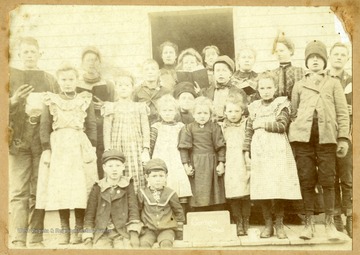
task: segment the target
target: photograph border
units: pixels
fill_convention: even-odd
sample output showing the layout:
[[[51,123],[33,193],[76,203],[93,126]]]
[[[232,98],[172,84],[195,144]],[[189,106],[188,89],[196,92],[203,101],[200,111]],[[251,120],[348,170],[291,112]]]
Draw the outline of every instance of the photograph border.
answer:
[[[92,1],[88,0],[75,1],[65,0],[60,1],[54,0],[43,1],[31,0],[1,0],[0,7],[1,28],[0,35],[1,66],[0,71],[1,82],[0,103],[1,108],[0,115],[0,138],[1,136],[0,156],[2,160],[0,175],[2,182],[0,196],[0,254],[80,254],[99,254],[105,252],[102,250],[95,250],[63,249],[59,250],[45,249],[41,250],[29,249],[8,249],[8,242],[9,227],[8,220],[8,176],[8,136],[9,136],[7,124],[9,120],[9,104],[8,100],[9,82],[9,78],[8,74],[9,68],[9,37],[10,33],[9,22],[9,12],[22,4],[50,4],[73,5],[163,5],[221,6],[288,6],[290,2],[292,6],[331,6],[331,8],[343,23],[352,43],[352,62],[354,91],[353,98],[353,121],[354,125],[353,130],[353,142],[355,145],[360,144],[358,131],[360,131],[358,124],[360,119],[360,112],[355,111],[359,105],[360,83],[360,72],[353,72],[359,68],[360,62],[360,28],[360,1],[356,0],[336,1],[316,0],[298,0],[294,1],[278,0],[279,1],[262,0],[258,1],[250,0],[203,1],[199,0],[188,1],[182,0],[175,2],[169,0],[159,1],[152,0],[148,1],[137,0],[133,1],[96,0]],[[360,251],[360,242],[358,242],[360,235],[359,213],[355,213],[360,209],[359,203],[360,197],[360,175],[356,174],[353,177],[354,188],[353,193],[354,210],[353,217],[354,230],[353,245],[353,251],[319,251],[304,250],[299,251],[291,250],[233,250],[228,249],[220,250],[200,249],[182,250],[178,249],[166,250],[152,249],[154,250],[106,250],[107,254],[177,254],[264,254],[332,254],[336,252],[338,254],[358,254]],[[353,157],[354,173],[359,172],[360,161],[360,157]],[[359,155],[359,147],[354,146],[353,155]]]

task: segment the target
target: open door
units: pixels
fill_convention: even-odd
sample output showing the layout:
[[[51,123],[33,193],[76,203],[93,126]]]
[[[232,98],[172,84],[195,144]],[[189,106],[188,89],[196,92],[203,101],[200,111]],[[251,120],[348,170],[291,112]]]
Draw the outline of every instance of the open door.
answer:
[[[183,50],[191,47],[195,49],[201,54],[202,49],[208,45],[215,45],[219,48],[221,55],[227,55],[234,60],[234,43],[233,20],[233,11],[230,7],[225,9],[216,9],[192,11],[181,11],[159,12],[150,13],[153,58],[162,66],[162,61],[159,52],[159,45],[165,41],[170,41],[176,43],[179,47],[179,53]]]

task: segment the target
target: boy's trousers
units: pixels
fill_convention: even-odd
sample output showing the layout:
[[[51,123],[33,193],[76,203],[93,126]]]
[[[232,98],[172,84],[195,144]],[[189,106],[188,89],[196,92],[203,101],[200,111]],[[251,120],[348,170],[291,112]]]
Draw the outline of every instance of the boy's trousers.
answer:
[[[311,132],[310,142],[294,142],[292,146],[295,146],[296,158],[295,156],[296,161],[305,210],[307,215],[314,214],[316,194],[315,193],[315,187],[317,183],[322,186],[323,190],[325,213],[328,215],[334,215],[334,210],[335,196],[334,187],[336,159],[336,154],[337,144],[319,144],[319,135],[317,118],[314,117]]]
[[[353,156],[352,145],[350,141],[348,141],[349,145],[348,151],[345,157],[336,159],[336,168],[335,191],[335,215],[340,215],[343,213],[347,213],[352,210],[352,190],[353,168]]]
[[[18,145],[15,153],[9,155],[9,179],[10,205],[12,228],[12,241],[21,241],[26,242],[27,233],[29,233],[29,243],[41,242],[43,239],[42,231],[43,233],[45,210],[35,210],[37,181],[38,177],[38,170],[40,158],[42,151],[39,134],[39,125],[26,122],[24,129],[23,137],[21,141]]]

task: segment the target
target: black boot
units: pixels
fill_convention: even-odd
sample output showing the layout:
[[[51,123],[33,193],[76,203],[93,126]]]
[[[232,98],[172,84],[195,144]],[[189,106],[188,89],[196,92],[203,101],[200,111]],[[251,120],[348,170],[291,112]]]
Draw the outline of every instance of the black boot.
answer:
[[[70,243],[73,244],[78,244],[82,242],[82,234],[83,230],[84,220],[85,209],[80,209],[76,208],[75,211],[75,227],[70,236]]]
[[[283,221],[283,217],[279,216],[277,216],[276,219],[275,227],[276,233],[278,239],[283,239],[287,238],[287,236],[284,229]]]
[[[352,209],[347,209],[347,211],[346,216],[347,214],[346,221],[346,225],[345,227],[348,234],[352,239],[353,233],[352,226],[353,228],[352,221]]]
[[[272,217],[272,213],[271,210],[272,204],[271,200],[265,200],[261,202],[262,210],[262,211],[265,222],[265,227],[261,233],[260,236],[262,238],[267,238],[271,237],[274,233]]]
[[[66,210],[66,209],[64,210],[59,210],[60,219],[61,231],[59,237],[59,239],[58,244],[63,245],[69,244],[70,236],[70,226],[69,222],[70,214],[70,210]]]
[[[248,230],[250,226],[249,223],[249,217],[245,217],[247,216],[243,217],[243,223],[244,235],[247,235],[248,234]]]
[[[260,236],[262,238],[267,238],[271,237],[274,234],[273,223],[271,216],[270,218],[265,219],[265,227],[261,233]]]
[[[244,236],[245,234],[245,232],[243,226],[243,219],[240,215],[236,220],[237,230],[237,235],[240,236]]]
[[[342,219],[341,215],[334,215],[334,224],[337,230],[338,231],[343,232],[344,228],[343,220]]]

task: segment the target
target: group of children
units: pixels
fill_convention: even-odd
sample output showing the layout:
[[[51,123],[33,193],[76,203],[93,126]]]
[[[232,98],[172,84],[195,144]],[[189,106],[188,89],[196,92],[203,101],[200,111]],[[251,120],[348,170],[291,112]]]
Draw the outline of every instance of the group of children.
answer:
[[[266,238],[274,235],[272,206],[276,216],[275,230],[278,238],[286,238],[283,222],[285,200],[303,200],[306,214],[305,227],[299,237],[309,240],[313,234],[314,197],[315,185],[319,183],[323,187],[326,218],[326,234],[331,241],[338,238],[333,220],[335,199],[334,186],[336,155],[342,157],[347,154],[349,135],[349,112],[341,83],[325,74],[327,59],[326,46],[318,41],[311,41],[305,49],[305,62],[308,70],[303,79],[286,88],[289,81],[281,84],[273,71],[258,75],[251,70],[256,58],[253,49],[247,48],[240,52],[240,66],[235,73],[235,63],[227,56],[214,56],[221,54],[216,46],[208,46],[204,51],[206,65],[212,86],[202,89],[190,82],[177,82],[175,68],[178,48],[168,41],[160,46],[164,67],[161,71],[157,62],[149,58],[142,66],[143,83],[136,88],[133,76],[126,70],[115,70],[112,74],[112,82],[102,82],[96,66],[101,59],[97,48],[87,48],[82,56],[83,60],[89,54],[98,58],[92,61],[93,68],[82,79],[88,79],[79,89],[79,73],[72,65],[64,64],[56,72],[58,90],[46,88],[42,91],[44,107],[36,124],[42,153],[39,159],[35,211],[43,216],[43,210],[59,210],[61,226],[60,244],[84,242],[86,246],[124,248],[133,247],[152,247],[156,241],[160,247],[171,247],[175,238],[181,238],[182,226],[186,221],[186,213],[190,211],[225,210],[227,202],[239,236],[247,234],[251,207],[250,199],[260,201],[265,222],[261,237]],[[190,71],[197,69],[202,63],[201,55],[192,48],[180,53],[178,67]],[[11,84],[10,115],[20,102],[27,104],[26,98],[34,91],[26,86],[18,89]],[[38,45],[31,38],[21,41],[20,50],[25,46],[38,51]],[[75,210],[75,227],[69,227],[70,209]],[[13,243],[20,246],[26,245],[26,239],[15,237]],[[33,229],[40,229],[44,226],[39,224]],[[32,243],[40,243],[42,236]],[[98,143],[103,144],[103,150],[99,149]],[[14,215],[18,208],[12,207]],[[107,95],[99,98],[96,94]]]

